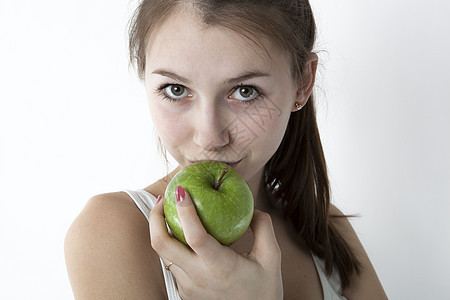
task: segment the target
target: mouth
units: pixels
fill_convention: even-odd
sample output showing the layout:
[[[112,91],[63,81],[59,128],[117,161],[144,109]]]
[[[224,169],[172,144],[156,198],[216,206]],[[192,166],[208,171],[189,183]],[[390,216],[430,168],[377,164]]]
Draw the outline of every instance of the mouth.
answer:
[[[242,160],[241,158],[240,160],[231,162],[230,160],[230,162],[224,161],[218,161],[217,159],[217,162],[220,162],[226,164],[235,169],[239,164]],[[204,160],[194,161],[188,160],[189,164],[189,165],[197,162],[204,161],[214,161],[212,160]]]

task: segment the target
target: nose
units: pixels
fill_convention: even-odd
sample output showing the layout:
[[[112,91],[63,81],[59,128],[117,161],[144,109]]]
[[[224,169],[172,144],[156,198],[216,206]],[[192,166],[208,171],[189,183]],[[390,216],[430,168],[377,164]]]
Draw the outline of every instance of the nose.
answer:
[[[216,105],[208,105],[204,107],[199,109],[195,117],[196,128],[194,136],[194,142],[204,150],[209,151],[217,150],[227,145],[230,141],[229,133],[226,124],[226,112],[222,109]]]

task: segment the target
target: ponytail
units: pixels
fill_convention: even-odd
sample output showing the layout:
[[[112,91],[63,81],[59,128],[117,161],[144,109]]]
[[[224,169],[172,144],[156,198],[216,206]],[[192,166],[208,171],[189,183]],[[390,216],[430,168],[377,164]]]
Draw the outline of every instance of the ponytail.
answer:
[[[291,114],[285,135],[278,149],[265,166],[265,180],[267,193],[272,201],[283,207],[285,218],[290,221],[301,239],[314,254],[325,261],[326,274],[331,275],[334,267],[339,273],[343,289],[349,286],[349,277],[355,271],[359,274],[360,264],[351,248],[339,233],[331,221],[335,216],[330,216],[329,212],[330,202],[330,190],[325,159],[317,125],[313,97],[312,95],[302,110]]]

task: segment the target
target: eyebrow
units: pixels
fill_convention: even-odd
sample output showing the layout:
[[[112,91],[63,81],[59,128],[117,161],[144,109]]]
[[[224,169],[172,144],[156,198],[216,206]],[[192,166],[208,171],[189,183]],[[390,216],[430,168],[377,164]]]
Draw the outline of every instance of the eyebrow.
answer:
[[[190,84],[190,81],[186,78],[175,73],[164,69],[156,69],[150,74],[157,74],[174,79],[177,81],[188,84]]]
[[[255,71],[253,72],[251,72],[245,73],[237,77],[228,79],[223,82],[225,84],[223,85],[237,84],[243,81],[254,78],[263,77],[269,77],[270,75],[271,74]]]
[[[271,75],[270,74],[262,72],[256,71],[251,71],[249,72],[248,72],[233,78],[227,79],[223,82],[224,85],[237,84],[245,80],[246,80],[259,77],[268,77]],[[192,83],[188,79],[173,72],[165,69],[159,68],[160,69],[156,69],[150,74],[156,74],[171,78],[183,83],[189,84]]]

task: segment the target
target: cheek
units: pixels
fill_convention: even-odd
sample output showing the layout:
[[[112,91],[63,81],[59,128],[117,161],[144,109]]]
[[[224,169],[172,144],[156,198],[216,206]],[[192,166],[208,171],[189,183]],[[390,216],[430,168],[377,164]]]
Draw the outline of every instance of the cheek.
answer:
[[[158,105],[154,105],[150,104],[150,113],[153,121],[153,125],[162,141],[165,146],[169,148],[176,145],[181,143],[186,137],[188,132],[186,124],[181,118],[183,114],[178,114],[173,112],[169,112]]]
[[[259,139],[269,141],[281,140],[284,134],[290,115],[289,104],[285,101],[278,99],[278,101],[267,99],[267,100],[259,104],[251,106],[246,112],[246,122]]]
[[[239,148],[239,152],[244,153],[249,153],[250,161],[243,170],[239,170],[247,181],[251,181],[256,174],[260,171],[277,150],[281,142],[284,135],[289,118],[289,115],[283,114],[277,116],[265,117],[263,126],[256,122],[250,118],[242,118],[247,125],[246,135],[242,135],[240,141],[243,141],[242,148]]]
[[[231,146],[235,152],[243,153],[251,151],[256,159],[263,161],[270,158],[277,149],[284,135],[291,111],[285,111],[284,104],[281,109],[279,105],[277,106],[270,102],[266,102],[257,105],[253,105],[246,110],[244,114],[240,114],[234,125],[229,127],[233,142]]]
[[[284,136],[289,118],[289,115],[283,114],[277,117],[266,121],[264,128],[264,132],[257,141],[257,143],[262,145],[260,149],[265,155],[267,160],[273,155],[278,148]]]

